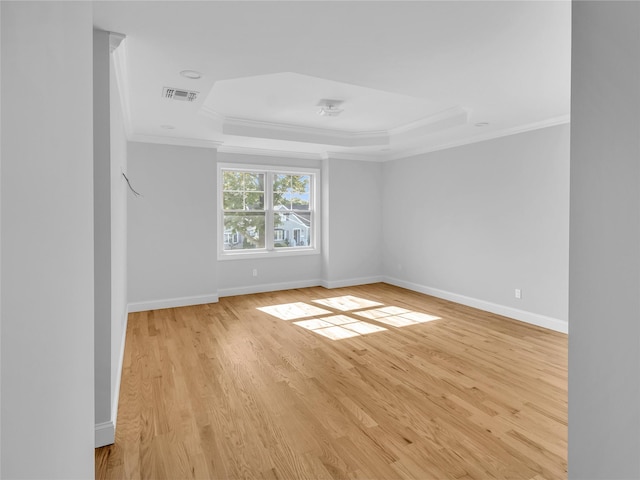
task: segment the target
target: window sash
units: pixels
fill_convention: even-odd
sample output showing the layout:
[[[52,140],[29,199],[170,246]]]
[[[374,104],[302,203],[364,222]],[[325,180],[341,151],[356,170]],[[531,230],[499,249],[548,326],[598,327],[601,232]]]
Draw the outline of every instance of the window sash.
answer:
[[[220,246],[219,253],[222,257],[230,258],[236,256],[261,254],[265,255],[293,253],[318,253],[319,229],[316,224],[317,192],[319,177],[319,171],[315,169],[298,169],[275,167],[257,167],[241,165],[227,164],[219,167],[219,223],[222,233],[219,237]],[[264,232],[264,247],[232,249],[224,248],[230,244],[224,242],[225,234],[237,235],[237,231],[228,232],[225,228],[225,218],[235,214],[245,215],[250,214],[258,215],[263,214],[265,223]],[[293,209],[275,210],[274,197],[276,190],[274,183],[279,176],[298,176],[308,178],[308,191],[300,196],[304,201],[308,201],[308,209],[302,210]],[[284,240],[277,240],[275,232],[282,227],[275,226],[275,216],[286,212],[303,214],[310,222],[308,230],[303,233],[297,231],[298,241],[303,235],[305,246],[275,246]],[[263,190],[224,190],[224,172],[231,172],[248,173],[256,175],[264,175]],[[244,193],[258,193],[263,194],[263,209],[247,209],[247,204],[243,203],[243,209],[224,209],[224,202],[225,194],[230,192]],[[283,238],[294,238],[293,230],[289,232],[285,230],[282,234]],[[292,193],[291,198],[295,198],[296,191],[289,189]],[[296,202],[290,202],[289,207],[293,206]],[[282,188],[277,191],[282,194]]]

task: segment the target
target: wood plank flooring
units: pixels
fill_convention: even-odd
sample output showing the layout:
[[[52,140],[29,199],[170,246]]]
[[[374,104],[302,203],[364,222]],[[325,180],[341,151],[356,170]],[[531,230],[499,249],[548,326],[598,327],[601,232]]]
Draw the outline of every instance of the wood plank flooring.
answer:
[[[115,445],[96,449],[96,477],[100,479],[494,479],[548,479],[567,478],[567,336],[467,307],[384,284],[374,285],[328,290],[321,287],[225,298],[216,304],[133,313],[129,316]],[[336,340],[323,336],[349,334],[372,329],[372,324],[387,330]],[[321,330],[309,330],[293,322],[324,318],[327,322],[308,325]],[[307,318],[278,319],[311,314],[305,304],[327,311]],[[339,297],[327,306],[313,301]],[[362,300],[376,301],[384,305],[363,306]],[[359,320],[370,325],[342,324]]]

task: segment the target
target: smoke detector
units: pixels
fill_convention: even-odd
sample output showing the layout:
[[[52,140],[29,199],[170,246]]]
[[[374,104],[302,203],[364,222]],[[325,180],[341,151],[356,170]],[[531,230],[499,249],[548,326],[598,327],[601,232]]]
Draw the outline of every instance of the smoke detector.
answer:
[[[321,99],[317,105],[317,106],[321,107],[317,113],[322,116],[337,116],[345,110],[339,108],[343,102],[342,100],[328,99]]]
[[[186,101],[191,102],[195,101],[199,92],[180,89],[169,87],[164,87],[163,89],[162,96],[165,98],[182,101]]]

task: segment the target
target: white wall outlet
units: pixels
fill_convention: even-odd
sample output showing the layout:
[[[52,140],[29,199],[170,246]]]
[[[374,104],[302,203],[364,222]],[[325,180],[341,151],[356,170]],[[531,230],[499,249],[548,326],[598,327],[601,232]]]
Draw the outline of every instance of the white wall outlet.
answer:
[[[515,297],[516,299],[520,299],[522,298],[522,294],[521,289],[515,289]]]
[[[258,275],[258,269],[256,268],[254,268],[252,272],[253,276],[253,277],[257,277]]]

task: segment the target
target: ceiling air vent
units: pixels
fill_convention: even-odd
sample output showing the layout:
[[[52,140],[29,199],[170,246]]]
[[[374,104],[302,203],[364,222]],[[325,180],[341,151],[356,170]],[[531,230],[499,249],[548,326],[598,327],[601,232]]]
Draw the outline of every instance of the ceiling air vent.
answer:
[[[182,101],[187,101],[192,102],[196,100],[198,93],[199,92],[180,89],[169,87],[164,87],[162,96],[165,98],[177,100]]]

